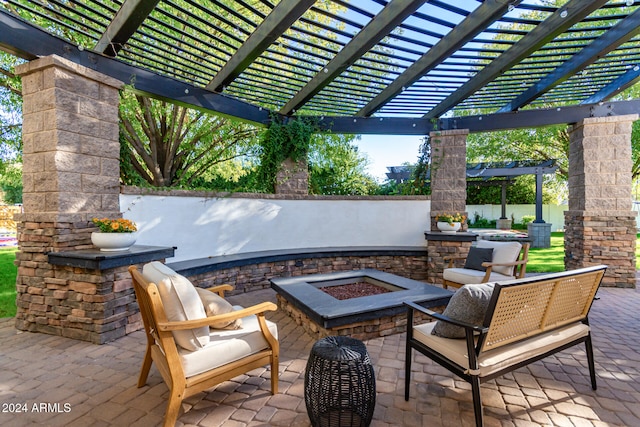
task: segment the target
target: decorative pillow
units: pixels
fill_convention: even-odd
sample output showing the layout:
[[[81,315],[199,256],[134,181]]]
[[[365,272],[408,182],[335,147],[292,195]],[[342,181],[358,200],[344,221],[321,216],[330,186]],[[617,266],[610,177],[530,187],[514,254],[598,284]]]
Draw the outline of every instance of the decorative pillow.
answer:
[[[476,325],[482,325],[494,288],[494,283],[486,283],[484,284],[477,284],[465,285],[458,289],[451,298],[443,313],[446,316],[456,320]],[[465,338],[465,332],[464,328],[440,321],[437,321],[431,334],[446,338]]]
[[[464,267],[466,269],[471,269],[481,271],[486,271],[486,267],[482,266],[482,262],[491,262],[493,255],[493,248],[485,248],[471,247],[467,256]]]
[[[156,284],[164,307],[166,316],[169,321],[193,320],[207,317],[204,307],[196,289],[189,280],[158,261],[154,261],[144,265],[142,273],[145,279]],[[195,351],[209,344],[209,328],[205,326],[189,330],[172,331],[175,340],[178,345],[189,351]]]
[[[203,304],[207,317],[228,313],[234,310],[232,305],[222,297],[215,293],[205,289],[197,287],[196,289]],[[215,329],[241,329],[242,325],[242,319],[234,319],[236,320],[211,323],[211,327]]]
[[[479,240],[477,243],[477,247],[482,248],[493,248],[493,258],[492,262],[497,263],[511,263],[517,260],[521,250],[522,246],[519,242],[500,242],[484,240]],[[513,275],[514,266],[498,266],[492,268],[492,271],[505,275]]]

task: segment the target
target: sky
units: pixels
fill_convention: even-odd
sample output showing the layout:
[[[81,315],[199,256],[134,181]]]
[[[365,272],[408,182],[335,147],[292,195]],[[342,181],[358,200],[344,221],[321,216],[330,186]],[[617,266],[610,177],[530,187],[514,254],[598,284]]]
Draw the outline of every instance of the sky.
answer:
[[[399,166],[405,163],[415,164],[418,160],[419,154],[419,148],[422,143],[423,136],[415,135],[411,136],[385,135],[362,135],[360,140],[354,141],[360,152],[366,154],[369,160],[369,164],[366,171],[375,178],[378,182],[382,182],[386,180],[387,166]]]

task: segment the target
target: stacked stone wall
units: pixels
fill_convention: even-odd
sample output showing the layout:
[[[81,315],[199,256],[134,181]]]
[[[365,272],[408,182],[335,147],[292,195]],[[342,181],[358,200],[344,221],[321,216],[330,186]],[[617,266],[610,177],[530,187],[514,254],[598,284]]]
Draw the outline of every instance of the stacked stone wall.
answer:
[[[16,264],[19,270],[16,283],[17,301],[16,327],[20,330],[58,335],[100,344],[111,341],[143,327],[130,277],[126,267],[98,270],[53,265],[49,263],[47,254],[51,252],[72,251],[92,248],[89,235],[94,229],[86,215],[62,215],[55,221],[52,214],[19,214],[17,218],[20,249],[16,254]]]
[[[280,295],[276,296],[278,308],[290,317],[312,337],[316,340],[330,336],[348,336],[356,339],[367,340],[391,335],[406,332],[407,326],[407,318],[405,313],[387,316],[382,316],[378,318],[339,326],[331,328],[327,328],[314,322],[307,315],[290,303]],[[420,324],[428,322],[432,320],[431,318],[414,310],[414,320],[413,324]],[[441,313],[445,307],[434,307],[429,309]]]
[[[321,258],[304,258],[281,261],[268,262],[221,269],[188,277],[195,285],[206,288],[222,284],[229,284],[235,287],[232,295],[270,288],[269,279],[276,277],[291,277],[312,274],[325,273],[363,269],[374,269],[421,281],[427,281],[427,261],[425,256],[375,255],[377,256],[340,256]]]
[[[443,284],[443,272],[448,263],[444,257],[449,257],[460,258],[455,266],[461,268],[472,244],[472,241],[438,240],[428,240],[427,245],[428,259],[426,268],[427,272],[426,282],[433,284]]]
[[[616,216],[604,215],[590,215],[583,212],[567,211],[565,215],[565,263],[566,269],[573,269],[602,264],[609,266],[602,282],[602,286],[629,288],[636,288],[636,262],[635,258],[636,242],[636,222],[635,215],[620,215]]]

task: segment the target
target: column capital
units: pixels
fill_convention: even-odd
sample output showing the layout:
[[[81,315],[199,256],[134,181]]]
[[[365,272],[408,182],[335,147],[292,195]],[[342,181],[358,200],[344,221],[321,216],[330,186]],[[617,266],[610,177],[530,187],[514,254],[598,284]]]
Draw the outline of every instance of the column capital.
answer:
[[[66,70],[84,77],[88,79],[96,81],[107,86],[111,86],[117,89],[121,89],[124,85],[124,83],[116,79],[84,66],[75,63],[57,55],[51,55],[39,58],[15,67],[15,74],[21,76],[25,76],[45,69],[54,67]]]

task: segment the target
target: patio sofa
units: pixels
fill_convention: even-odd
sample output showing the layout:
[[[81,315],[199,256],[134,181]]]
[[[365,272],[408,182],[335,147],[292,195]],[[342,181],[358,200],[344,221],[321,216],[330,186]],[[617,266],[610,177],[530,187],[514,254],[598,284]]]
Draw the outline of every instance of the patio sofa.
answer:
[[[550,355],[581,343],[585,344],[592,388],[596,390],[596,380],[588,314],[606,269],[603,265],[495,283],[466,285],[456,291],[442,314],[428,310],[415,303],[405,302],[408,309],[407,322],[405,376],[405,400],[409,400],[412,354],[412,349],[417,350],[471,384],[476,425],[483,426],[483,420],[480,384]],[[414,325],[413,316],[416,311],[428,315],[436,321]]]

